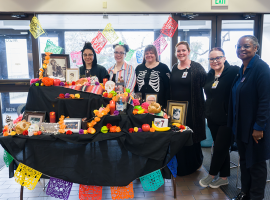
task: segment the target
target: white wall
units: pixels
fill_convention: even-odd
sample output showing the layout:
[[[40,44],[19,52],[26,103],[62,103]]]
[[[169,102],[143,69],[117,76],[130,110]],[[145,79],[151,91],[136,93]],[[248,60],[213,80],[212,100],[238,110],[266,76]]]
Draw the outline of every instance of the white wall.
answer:
[[[211,0],[4,0],[0,0],[0,12],[69,12],[92,13],[96,12],[100,13],[106,12],[127,13],[131,12],[136,13],[146,12],[153,13],[163,13],[186,12],[206,13],[207,12],[225,12],[229,13],[231,12],[235,13],[240,12],[265,13],[270,13],[270,0],[229,0],[229,4],[228,8],[222,9],[211,9]],[[107,9],[102,8],[102,1],[107,1]]]

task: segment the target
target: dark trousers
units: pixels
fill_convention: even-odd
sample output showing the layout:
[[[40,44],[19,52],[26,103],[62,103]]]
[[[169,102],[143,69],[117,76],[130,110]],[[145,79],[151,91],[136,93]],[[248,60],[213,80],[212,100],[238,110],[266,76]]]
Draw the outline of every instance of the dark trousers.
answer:
[[[231,129],[226,126],[221,126],[214,123],[210,120],[206,120],[208,121],[208,126],[211,132],[213,138],[214,144],[214,148],[210,169],[209,174],[212,175],[216,175],[219,173],[220,178],[221,177],[226,177],[230,176],[230,159],[229,150],[231,139],[231,133],[232,135]]]
[[[237,145],[240,157],[241,180],[242,189],[241,190],[251,198],[249,199],[256,200],[262,200],[264,197],[264,192],[266,183],[267,175],[267,168],[266,161],[261,162],[253,164],[252,167],[248,168],[246,166],[246,144],[239,140],[237,140]]]

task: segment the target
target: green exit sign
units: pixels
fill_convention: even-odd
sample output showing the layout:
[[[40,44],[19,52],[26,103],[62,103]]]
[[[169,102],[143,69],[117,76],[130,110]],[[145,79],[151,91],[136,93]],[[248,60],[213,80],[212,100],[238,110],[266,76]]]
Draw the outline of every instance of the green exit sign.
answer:
[[[228,0],[212,0],[212,6],[228,6]]]

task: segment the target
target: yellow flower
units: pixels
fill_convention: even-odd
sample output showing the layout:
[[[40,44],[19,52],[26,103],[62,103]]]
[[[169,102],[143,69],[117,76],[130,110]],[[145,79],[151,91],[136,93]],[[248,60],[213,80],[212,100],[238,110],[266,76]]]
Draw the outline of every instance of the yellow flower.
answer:
[[[87,130],[84,130],[84,134],[88,134]]]
[[[80,94],[78,92],[76,95],[75,93],[75,98],[80,98]]]
[[[134,127],[134,132],[138,132],[138,127]]]
[[[17,132],[13,131],[9,134],[13,136],[17,134],[15,133]]]

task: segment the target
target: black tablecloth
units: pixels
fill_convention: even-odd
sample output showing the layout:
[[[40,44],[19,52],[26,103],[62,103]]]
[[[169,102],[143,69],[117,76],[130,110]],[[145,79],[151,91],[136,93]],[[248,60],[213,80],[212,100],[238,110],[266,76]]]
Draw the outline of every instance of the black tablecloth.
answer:
[[[69,135],[62,134],[54,135],[43,135],[30,137],[19,135],[14,136],[0,137],[0,144],[18,161],[41,172],[46,175],[62,179],[68,181],[88,185],[111,186],[125,186],[135,179],[165,166],[172,158],[183,146],[192,144],[192,132],[188,130],[181,132],[145,132],[129,133],[127,130],[132,127],[140,127],[145,123],[151,124],[156,116],[148,114],[138,115],[132,115],[132,106],[129,106],[126,115],[112,116],[105,116],[95,127],[97,131],[94,135],[81,135],[77,134]],[[102,104],[106,105],[109,100],[105,99],[98,95],[81,92],[81,96],[84,100],[64,100],[54,99],[61,93],[76,93],[70,89],[58,87],[34,87],[32,86],[29,91],[26,110],[35,111],[54,111],[61,115],[73,117],[79,117],[92,116],[92,111],[99,108]],[[121,127],[122,132],[104,134],[100,132],[100,128],[107,123]],[[13,169],[14,165],[10,165],[10,169]]]

